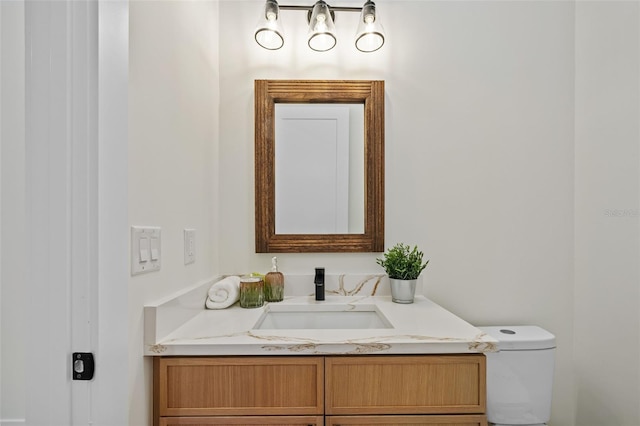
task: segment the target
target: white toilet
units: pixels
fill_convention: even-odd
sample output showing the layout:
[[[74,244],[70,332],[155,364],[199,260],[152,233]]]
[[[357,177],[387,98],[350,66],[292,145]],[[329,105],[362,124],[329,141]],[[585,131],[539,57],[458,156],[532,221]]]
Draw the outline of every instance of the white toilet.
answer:
[[[545,425],[550,418],[555,349],[555,336],[542,328],[535,326],[492,326],[478,328],[499,341],[499,352],[486,354],[487,358],[487,416],[489,423],[497,426],[516,425],[539,426]]]

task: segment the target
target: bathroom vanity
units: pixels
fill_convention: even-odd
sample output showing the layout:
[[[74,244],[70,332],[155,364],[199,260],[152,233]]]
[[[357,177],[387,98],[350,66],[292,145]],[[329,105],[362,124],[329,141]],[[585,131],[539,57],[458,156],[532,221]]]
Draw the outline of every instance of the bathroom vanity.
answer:
[[[254,309],[242,309],[237,306],[217,311],[204,310],[202,306],[208,286],[204,285],[178,297],[145,308],[145,355],[153,357],[154,379],[154,426],[230,424],[293,425],[398,425],[402,424],[486,426],[486,366],[484,352],[496,351],[496,340],[424,297],[419,295],[411,305],[393,304],[389,296],[345,295],[328,295],[325,301],[317,302],[310,296],[288,296],[284,301]],[[304,323],[296,315],[305,309],[312,322]],[[326,325],[322,322],[334,315],[341,319],[334,324]],[[200,299],[200,308],[193,304]]]
[[[485,425],[485,356],[480,354],[461,355],[377,356],[357,356],[167,357],[155,357],[154,362],[154,417],[159,425],[252,424],[395,424]]]

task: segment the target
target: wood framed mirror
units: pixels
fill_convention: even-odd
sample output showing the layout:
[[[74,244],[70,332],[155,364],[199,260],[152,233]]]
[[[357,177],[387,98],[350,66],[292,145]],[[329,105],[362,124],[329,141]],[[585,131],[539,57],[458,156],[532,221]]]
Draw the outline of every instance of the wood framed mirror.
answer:
[[[385,127],[384,104],[384,81],[374,80],[255,80],[255,245],[257,253],[334,252],[382,252],[384,248],[384,140]],[[276,110],[278,104],[301,104],[338,105],[353,109],[353,105],[361,105],[362,115],[361,148],[358,155],[352,155],[361,165],[358,178],[362,188],[352,192],[361,192],[361,204],[351,202],[351,210],[357,210],[356,220],[361,222],[361,226],[342,228],[334,231],[323,229],[300,230],[306,227],[285,229],[278,217],[284,190],[278,185],[277,175],[281,181],[304,181],[307,173],[311,173],[308,163],[317,163],[331,171],[335,167],[315,158],[330,158],[332,154],[303,160],[294,160],[302,179],[293,178],[288,173],[284,179],[280,171],[287,169],[283,164],[292,165],[290,154],[285,161],[275,152],[283,146],[275,140],[283,133],[277,129]],[[333,201],[321,195],[314,199],[314,190],[310,189],[313,201],[304,203],[315,208]],[[305,144],[309,137],[293,137],[297,145]],[[302,134],[310,137],[318,133],[313,129],[305,129]],[[290,217],[297,216],[303,223],[307,214],[294,212]],[[303,145],[302,151],[314,151]],[[334,157],[340,158],[339,151]]]

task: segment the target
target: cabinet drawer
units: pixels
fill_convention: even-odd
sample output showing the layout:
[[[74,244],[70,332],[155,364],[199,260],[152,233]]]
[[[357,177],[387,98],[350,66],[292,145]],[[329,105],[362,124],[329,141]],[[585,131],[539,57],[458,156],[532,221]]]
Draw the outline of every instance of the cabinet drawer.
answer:
[[[408,415],[406,416],[333,416],[327,417],[326,426],[355,425],[367,426],[371,425],[380,426],[412,425],[445,426],[487,426],[487,422],[484,415],[440,415],[420,416]]]
[[[327,357],[325,361],[326,378],[325,384],[326,414],[451,414],[484,413],[486,405],[485,389],[486,385],[485,358],[482,354],[458,355]]]
[[[158,416],[263,415],[318,415],[323,413],[324,398],[323,391],[323,357],[263,357],[166,357],[154,359],[154,385],[156,389],[154,401],[154,410]]]
[[[279,426],[298,425],[305,425],[320,426],[324,425],[324,420],[323,416],[267,416],[263,417],[257,416],[247,416],[243,417],[177,417],[161,418],[158,426],[205,426],[214,425],[218,426],[233,425]]]

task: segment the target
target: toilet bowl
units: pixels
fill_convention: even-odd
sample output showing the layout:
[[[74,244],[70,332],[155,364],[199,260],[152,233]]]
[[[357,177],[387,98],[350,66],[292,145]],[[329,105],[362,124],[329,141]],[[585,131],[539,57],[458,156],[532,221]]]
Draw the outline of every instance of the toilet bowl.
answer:
[[[547,424],[550,418],[555,349],[555,336],[542,328],[535,326],[492,326],[478,328],[498,341],[499,352],[487,353],[487,417],[489,424],[497,426],[541,426]]]

